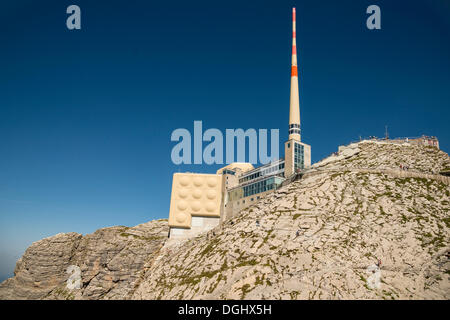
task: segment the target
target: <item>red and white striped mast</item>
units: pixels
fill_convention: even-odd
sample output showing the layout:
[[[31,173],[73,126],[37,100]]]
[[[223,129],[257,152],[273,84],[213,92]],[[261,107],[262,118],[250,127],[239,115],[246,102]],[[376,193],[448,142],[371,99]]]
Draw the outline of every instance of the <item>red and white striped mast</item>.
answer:
[[[291,74],[290,103],[289,124],[289,140],[293,139],[294,140],[301,141],[300,120],[299,92],[298,81],[297,53],[296,42],[296,11],[293,7],[292,14],[292,24],[293,28],[292,39],[292,51]]]

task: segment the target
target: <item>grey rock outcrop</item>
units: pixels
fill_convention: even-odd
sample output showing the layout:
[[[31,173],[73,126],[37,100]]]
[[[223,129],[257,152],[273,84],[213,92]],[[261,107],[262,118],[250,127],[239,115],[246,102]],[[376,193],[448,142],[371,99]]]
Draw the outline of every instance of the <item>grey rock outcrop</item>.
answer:
[[[93,233],[85,236],[75,233],[58,234],[33,243],[17,263],[14,277],[3,282],[0,286],[0,299],[125,299],[132,290],[147,259],[153,254],[160,249],[167,237],[168,229],[167,220],[156,220],[130,228],[120,226],[100,229]],[[70,274],[66,272],[72,266],[80,267],[81,275],[81,289],[70,290],[71,286],[66,285]]]
[[[5,280],[0,286],[0,299],[41,299],[57,286],[67,279],[66,270],[82,238],[82,234],[72,233],[61,233],[52,237],[46,238],[33,243],[26,251],[24,255],[18,260],[14,273],[15,277]]]

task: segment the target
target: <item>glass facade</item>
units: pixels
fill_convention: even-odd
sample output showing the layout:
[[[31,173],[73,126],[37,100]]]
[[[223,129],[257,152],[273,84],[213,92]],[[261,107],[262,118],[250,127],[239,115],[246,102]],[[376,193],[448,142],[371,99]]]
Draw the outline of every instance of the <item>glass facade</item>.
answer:
[[[296,172],[297,170],[298,169],[304,169],[304,146],[300,144],[296,143],[294,145],[294,167]]]
[[[267,179],[250,184],[242,187],[244,192],[243,196],[246,197],[259,193],[274,189],[283,181],[283,179],[279,177],[274,176]]]
[[[243,177],[239,179],[239,183],[242,183],[253,180],[259,177],[270,175],[274,174],[278,172],[284,172],[284,160],[283,162],[273,165],[266,167],[262,167],[258,169],[258,171],[251,174]]]

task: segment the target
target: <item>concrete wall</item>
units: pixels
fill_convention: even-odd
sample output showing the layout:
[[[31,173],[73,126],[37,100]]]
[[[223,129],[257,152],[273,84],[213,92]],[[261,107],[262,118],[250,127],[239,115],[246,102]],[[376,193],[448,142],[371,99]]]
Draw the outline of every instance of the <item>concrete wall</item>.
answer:
[[[271,190],[267,190],[267,191],[256,194],[246,197],[238,199],[228,198],[228,202],[224,204],[227,206],[224,209],[225,214],[224,215],[224,219],[222,220],[227,220],[235,216],[242,210],[250,206],[258,201],[267,194],[275,191],[277,189],[273,189]]]
[[[301,143],[304,147],[304,167],[307,168],[311,166],[311,146],[307,144],[301,142],[300,145]]]
[[[294,174],[294,140],[288,140],[285,144],[285,178],[289,177]]]
[[[191,227],[189,228],[170,227],[170,231],[169,235],[170,239],[185,239],[193,237],[199,234],[210,230],[219,225],[220,221],[220,217],[205,217],[193,216],[191,222]]]

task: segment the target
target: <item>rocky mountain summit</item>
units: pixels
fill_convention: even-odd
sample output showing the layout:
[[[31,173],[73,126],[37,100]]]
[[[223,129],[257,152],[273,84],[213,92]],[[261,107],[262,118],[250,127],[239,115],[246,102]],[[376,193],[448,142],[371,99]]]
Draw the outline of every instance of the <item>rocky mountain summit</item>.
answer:
[[[354,169],[358,168],[371,169],[389,169],[398,170],[402,167],[406,167],[408,171],[421,173],[434,174],[439,174],[439,172],[449,170],[450,164],[448,154],[431,146],[422,146],[412,145],[408,143],[394,143],[387,141],[368,140],[358,143],[353,143],[339,148],[339,152],[330,156],[323,160],[313,165],[313,168],[322,169],[343,169],[347,168]]]
[[[168,225],[166,220],[152,221],[132,228],[118,227],[101,229],[90,235],[83,236],[75,233],[61,234],[33,243],[17,264],[14,277],[0,284],[0,299],[281,299],[450,299],[450,251],[449,238],[450,180],[438,173],[450,167],[450,156],[436,148],[374,141],[364,141],[341,148],[339,152],[317,163],[299,179],[267,195],[215,229],[184,241],[167,240]]]

